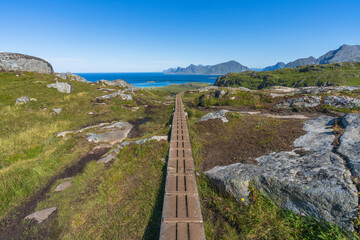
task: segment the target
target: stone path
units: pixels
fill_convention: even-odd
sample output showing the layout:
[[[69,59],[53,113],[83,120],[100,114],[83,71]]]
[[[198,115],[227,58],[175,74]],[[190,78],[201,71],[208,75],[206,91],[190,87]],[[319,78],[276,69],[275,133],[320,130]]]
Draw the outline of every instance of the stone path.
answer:
[[[167,171],[162,219],[160,235],[160,240],[184,240],[201,240],[205,239],[205,235],[199,199],[194,171],[194,164],[187,125],[183,105],[180,93],[176,97],[176,103],[172,126],[171,138]]]

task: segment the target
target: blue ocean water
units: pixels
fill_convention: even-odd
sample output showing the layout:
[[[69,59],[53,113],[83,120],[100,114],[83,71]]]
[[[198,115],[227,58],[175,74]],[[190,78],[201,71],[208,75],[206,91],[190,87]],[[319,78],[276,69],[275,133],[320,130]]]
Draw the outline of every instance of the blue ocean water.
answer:
[[[102,79],[111,80],[122,79],[136,87],[158,87],[167,86],[171,84],[182,84],[192,82],[200,82],[212,84],[217,80],[218,75],[178,75],[158,73],[75,73],[83,77],[89,81],[95,82]]]

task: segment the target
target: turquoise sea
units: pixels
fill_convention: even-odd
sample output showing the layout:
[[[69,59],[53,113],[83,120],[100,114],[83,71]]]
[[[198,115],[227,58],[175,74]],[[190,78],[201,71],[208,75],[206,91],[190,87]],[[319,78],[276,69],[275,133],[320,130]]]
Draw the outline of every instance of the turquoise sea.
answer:
[[[166,86],[172,84],[182,84],[190,82],[202,82],[211,84],[215,83],[216,79],[217,79],[218,75],[177,75],[158,73],[75,73],[83,77],[89,81],[95,82],[102,79],[109,80],[123,79],[136,87],[159,87]]]

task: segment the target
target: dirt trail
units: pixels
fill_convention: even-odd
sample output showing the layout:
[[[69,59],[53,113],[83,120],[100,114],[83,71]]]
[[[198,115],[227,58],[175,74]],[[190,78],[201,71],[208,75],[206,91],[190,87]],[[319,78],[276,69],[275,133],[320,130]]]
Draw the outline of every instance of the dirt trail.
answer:
[[[65,178],[72,177],[82,172],[86,165],[91,161],[97,160],[107,152],[108,152],[109,148],[104,148],[91,151],[86,154],[75,164],[66,168],[66,169],[57,175],[52,177],[50,181],[41,189],[33,195],[25,202],[21,205],[15,209],[6,217],[0,221],[0,239],[23,239],[22,234],[33,225],[38,223],[35,222],[27,223],[22,222],[25,217],[30,214],[34,212],[38,203],[46,199],[48,193],[57,180]]]

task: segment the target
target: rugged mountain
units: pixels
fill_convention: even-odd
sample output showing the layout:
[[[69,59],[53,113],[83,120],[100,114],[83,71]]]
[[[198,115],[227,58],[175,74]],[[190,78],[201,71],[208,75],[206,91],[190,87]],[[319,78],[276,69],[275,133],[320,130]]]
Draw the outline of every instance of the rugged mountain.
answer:
[[[191,65],[185,68],[177,67],[179,68],[173,69],[169,69],[163,72],[166,74],[174,74],[205,75],[221,75],[233,72],[234,73],[238,73],[250,70],[248,67],[244,66],[239,63],[235,61],[230,61],[228,62],[222,63],[215,65],[209,65],[205,66],[201,65],[195,65],[191,64]]]
[[[287,68],[295,68],[300,66],[316,64],[316,60],[318,60],[312,56],[311,56],[307,58],[301,58],[296,60],[292,62],[290,62],[283,67]]]
[[[278,62],[277,64],[270,66],[266,67],[261,71],[270,71],[278,69],[284,68],[286,64],[282,62]]]
[[[15,53],[0,53],[0,71],[20,71],[35,72],[48,74],[52,74],[53,72],[53,68],[51,64],[44,60],[39,58],[27,55]]]
[[[316,63],[319,64],[328,64],[332,63],[349,62],[360,62],[360,45],[348,45],[344,44],[339,48],[335,50],[330,51],[317,59]]]

